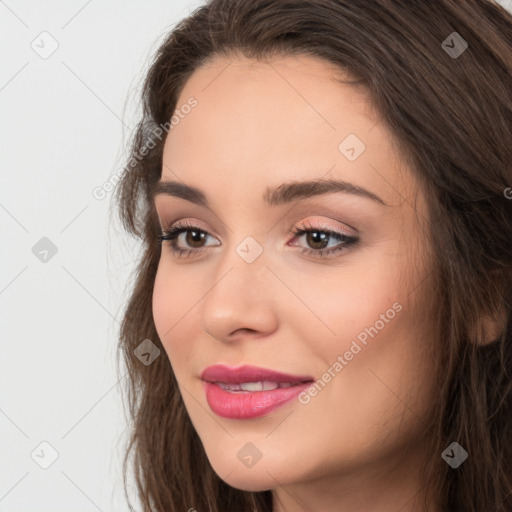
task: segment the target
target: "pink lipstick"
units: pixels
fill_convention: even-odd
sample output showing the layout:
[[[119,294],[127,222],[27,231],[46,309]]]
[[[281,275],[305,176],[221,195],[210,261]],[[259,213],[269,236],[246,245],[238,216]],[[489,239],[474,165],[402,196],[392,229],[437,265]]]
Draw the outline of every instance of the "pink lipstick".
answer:
[[[312,376],[292,375],[249,365],[245,365],[235,368],[228,367],[224,365],[214,365],[206,368],[201,374],[208,403],[213,412],[222,417],[234,419],[249,419],[261,416],[290,401],[307,388],[314,380]]]

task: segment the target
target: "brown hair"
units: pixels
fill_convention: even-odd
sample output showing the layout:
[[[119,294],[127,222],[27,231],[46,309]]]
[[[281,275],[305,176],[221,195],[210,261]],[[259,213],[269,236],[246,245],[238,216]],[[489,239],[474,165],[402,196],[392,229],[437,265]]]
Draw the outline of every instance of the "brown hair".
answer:
[[[214,473],[187,413],[168,358],[159,357],[147,367],[134,356],[134,349],[148,337],[165,354],[152,319],[152,291],[161,250],[156,237],[161,233],[149,195],[161,175],[164,138],[153,137],[158,128],[169,122],[184,84],[197,67],[218,55],[229,56],[239,52],[250,58],[264,59],[273,55],[303,54],[319,57],[356,77],[368,90],[372,100],[399,143],[425,193],[429,210],[429,240],[437,263],[431,283],[435,283],[437,310],[432,319],[440,335],[436,352],[437,401],[431,421],[430,457],[423,468],[426,510],[428,491],[445,511],[499,512],[512,511],[512,409],[511,380],[512,358],[511,320],[512,288],[512,202],[505,192],[512,184],[512,16],[500,6],[488,0],[400,1],[396,0],[210,0],[176,25],[158,50],[143,85],[143,114],[132,142],[130,159],[115,194],[123,227],[143,241],[143,253],[136,270],[135,281],[120,329],[120,346],[129,376],[128,398],[133,425],[123,465],[124,483],[129,455],[133,449],[137,488],[145,511],[179,512],[194,508],[201,512],[272,511],[272,491],[248,492],[230,487]],[[467,460],[455,470],[448,466],[440,454],[455,440],[470,454]],[[455,59],[441,45],[455,31],[468,43],[468,48]],[[496,319],[498,327],[491,340],[482,341],[484,318]]]

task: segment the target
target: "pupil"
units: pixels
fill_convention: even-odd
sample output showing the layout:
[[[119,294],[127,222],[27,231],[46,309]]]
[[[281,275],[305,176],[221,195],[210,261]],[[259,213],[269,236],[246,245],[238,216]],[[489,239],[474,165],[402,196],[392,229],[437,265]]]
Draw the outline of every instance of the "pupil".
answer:
[[[199,243],[200,247],[200,243],[204,238],[205,233],[198,231],[188,231],[186,237],[186,242],[194,248],[194,244]]]
[[[328,235],[325,233],[314,232],[310,232],[307,236],[307,242],[315,248],[320,249],[325,248],[328,244]],[[320,244],[321,246],[320,247],[316,247],[315,244]]]

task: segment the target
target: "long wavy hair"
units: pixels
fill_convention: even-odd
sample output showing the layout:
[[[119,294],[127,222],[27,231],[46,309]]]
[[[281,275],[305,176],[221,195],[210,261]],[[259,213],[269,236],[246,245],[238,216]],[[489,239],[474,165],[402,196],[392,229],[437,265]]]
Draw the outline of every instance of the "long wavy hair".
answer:
[[[161,178],[164,138],[161,134],[179,106],[176,101],[188,78],[201,65],[214,57],[240,54],[254,59],[300,54],[318,57],[348,72],[366,87],[382,118],[396,138],[426,196],[429,214],[428,239],[437,264],[431,277],[436,293],[436,310],[431,319],[440,336],[435,346],[437,400],[429,427],[429,457],[423,469],[425,488],[445,512],[510,512],[512,508],[512,349],[511,328],[512,274],[512,15],[490,0],[210,0],[174,26],[154,56],[143,84],[140,120],[129,146],[130,155],[113,197],[123,227],[143,244],[120,329],[118,357],[122,354],[129,383],[126,393],[130,414],[130,434],[123,463],[124,492],[130,455],[143,512],[183,512],[191,509],[214,512],[271,512],[273,491],[250,492],[232,488],[215,474],[186,411],[168,357],[159,357],[150,365],[143,365],[133,351],[148,338],[165,354],[152,317],[152,292],[161,249],[156,239],[161,230],[150,197],[155,183]],[[468,460],[454,470],[440,456],[453,440],[458,442],[469,454]],[[442,45],[456,31],[469,45],[456,59]],[[485,338],[485,318],[497,326],[490,340]],[[425,491],[424,506],[429,507]]]

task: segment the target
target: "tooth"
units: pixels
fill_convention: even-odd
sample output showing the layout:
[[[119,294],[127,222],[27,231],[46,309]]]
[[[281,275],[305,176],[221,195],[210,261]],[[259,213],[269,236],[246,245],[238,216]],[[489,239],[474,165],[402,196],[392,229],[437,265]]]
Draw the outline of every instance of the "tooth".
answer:
[[[240,385],[238,384],[225,383],[221,382],[217,382],[217,383],[222,389],[230,391],[235,391],[240,390]]]
[[[263,390],[263,386],[262,382],[249,382],[247,383],[242,383],[241,382],[240,387],[242,390],[254,392]]]
[[[239,391],[254,392],[263,391],[274,390],[278,388],[288,388],[293,386],[295,384],[289,383],[279,383],[268,381],[259,382],[236,383],[232,383],[216,382],[222,389],[230,391]]]

